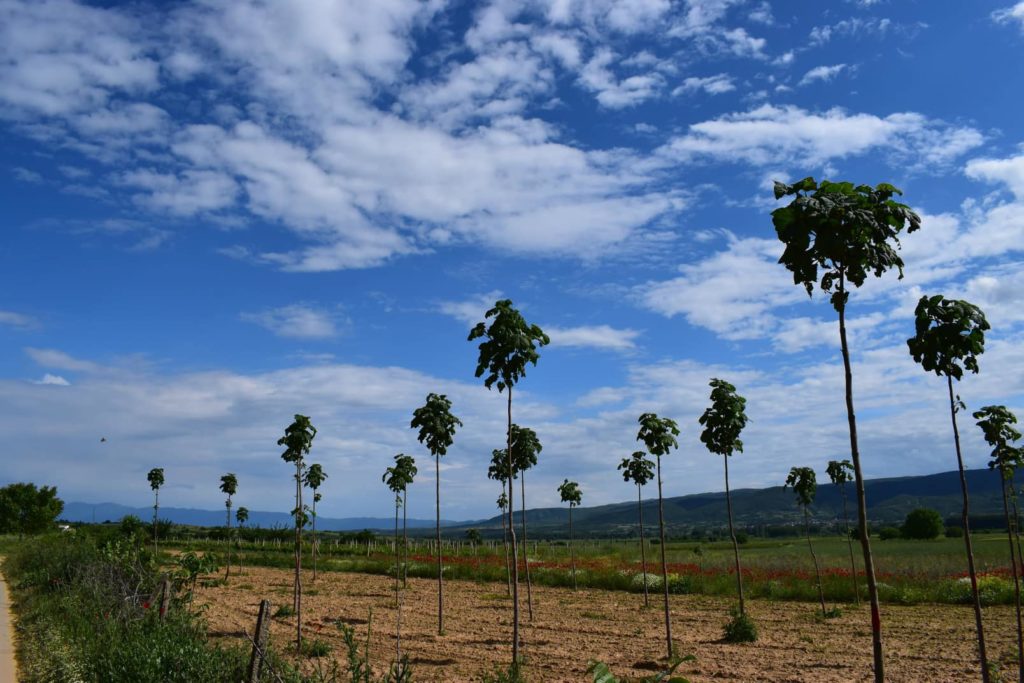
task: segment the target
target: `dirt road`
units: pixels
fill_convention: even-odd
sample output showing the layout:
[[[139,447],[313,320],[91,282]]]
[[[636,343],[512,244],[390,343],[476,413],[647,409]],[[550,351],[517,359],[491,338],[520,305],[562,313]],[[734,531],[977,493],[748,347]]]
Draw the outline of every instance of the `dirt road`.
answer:
[[[12,682],[17,681],[17,674],[13,636],[13,626],[6,584],[1,573],[0,576],[0,682]],[[2,557],[0,557],[0,564],[2,564]]]

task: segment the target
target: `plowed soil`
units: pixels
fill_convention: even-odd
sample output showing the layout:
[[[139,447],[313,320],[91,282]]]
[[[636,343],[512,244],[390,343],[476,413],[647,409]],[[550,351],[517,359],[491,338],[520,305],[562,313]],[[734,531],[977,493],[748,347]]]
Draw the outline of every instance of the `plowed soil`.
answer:
[[[748,600],[748,611],[761,629],[759,642],[735,646],[720,639],[732,600],[697,596],[671,596],[672,629],[679,652],[698,657],[677,671],[695,681],[872,681],[869,615],[867,607],[843,606],[843,616],[819,622],[817,604]],[[651,607],[644,610],[642,595],[605,591],[533,587],[534,619],[530,622],[523,585],[521,631],[529,681],[585,681],[588,659],[605,661],[619,676],[644,676],[658,670],[665,652],[664,625],[661,594],[651,594]],[[445,634],[438,636],[436,581],[411,578],[403,597],[402,648],[412,661],[416,681],[479,681],[483,672],[510,661],[511,607],[504,584],[451,581],[445,583]],[[979,680],[973,614],[969,606],[928,605],[924,606],[882,606],[888,681],[926,682]],[[309,575],[304,576],[303,634],[330,642],[333,657],[345,658],[337,622],[353,625],[360,640],[365,642],[368,617],[372,611],[371,659],[380,673],[394,660],[396,611],[393,579],[383,576],[327,572],[314,583]],[[244,632],[253,633],[260,598],[269,599],[274,607],[291,604],[292,578],[287,570],[255,568],[233,577],[228,585],[200,589],[195,602],[206,605],[210,634],[218,642],[248,642]],[[985,608],[988,654],[1009,678],[1015,678],[1016,633],[1012,607]],[[282,651],[294,637],[295,623],[292,617],[273,619],[270,639]]]

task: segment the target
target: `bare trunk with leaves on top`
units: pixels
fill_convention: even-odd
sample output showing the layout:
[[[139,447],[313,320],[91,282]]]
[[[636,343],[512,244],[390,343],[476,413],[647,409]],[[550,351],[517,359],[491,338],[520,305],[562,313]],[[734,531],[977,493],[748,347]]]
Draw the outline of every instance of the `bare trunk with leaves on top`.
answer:
[[[728,456],[723,456],[724,464],[725,489],[727,505],[728,526],[734,553],[734,563],[737,582],[739,609],[741,615],[745,614],[745,603],[742,578],[742,572],[739,553],[738,542],[734,532],[728,469]]]
[[[669,592],[666,553],[666,541],[663,502],[662,483],[660,455],[656,456],[657,469],[659,519],[660,551],[661,558],[662,582],[664,601],[664,614],[666,645],[666,658],[671,660],[673,653],[673,645],[670,613]]]
[[[510,385],[507,389],[507,447],[506,451],[508,460],[508,527],[512,557],[513,624],[512,667],[518,666],[519,661],[519,627],[520,623],[519,594],[518,547],[515,533],[513,512],[514,504],[514,471],[512,455],[512,388]]]

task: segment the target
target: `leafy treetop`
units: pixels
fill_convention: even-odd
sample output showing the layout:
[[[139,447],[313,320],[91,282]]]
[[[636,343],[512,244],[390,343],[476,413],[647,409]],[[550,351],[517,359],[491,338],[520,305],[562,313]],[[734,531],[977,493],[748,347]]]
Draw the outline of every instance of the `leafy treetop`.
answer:
[[[426,445],[431,454],[438,456],[445,455],[449,446],[453,443],[456,427],[462,427],[462,422],[450,412],[451,402],[446,396],[430,393],[426,398],[425,404],[414,411],[414,415],[410,424],[410,428],[419,428],[418,440]]]
[[[304,484],[315,492],[324,482],[329,477],[323,469],[322,465],[318,463],[314,463],[309,466],[304,475]]]
[[[488,469],[488,478],[504,483],[508,481],[509,466],[507,458],[507,449],[494,449],[492,452],[492,459]]]
[[[1013,425],[1017,423],[1017,417],[1003,405],[988,405],[973,413],[978,425],[983,431],[985,440],[992,446],[990,468],[999,469],[1004,478],[1009,478],[1017,468],[1024,464],[1024,448],[1014,446],[1013,443],[1021,438],[1021,434]]]
[[[503,491],[496,501],[496,505],[503,511],[508,508],[508,499],[507,494]]]
[[[617,469],[622,470],[623,478],[627,482],[631,481],[639,486],[647,484],[654,476],[654,462],[646,458],[646,452],[642,451],[635,451],[631,457],[625,458],[621,461]]]
[[[229,497],[235,495],[237,491],[237,484],[238,484],[236,476],[232,473],[227,473],[221,477],[220,490],[229,496]]]
[[[567,479],[557,488],[563,502],[568,502],[571,507],[575,507],[580,505],[582,497],[582,493],[577,482],[572,482]]]
[[[479,354],[475,377],[485,376],[484,383],[488,389],[496,383],[499,392],[516,384],[520,377],[524,376],[527,363],[536,364],[539,357],[538,346],[546,346],[551,341],[539,326],[528,324],[509,299],[497,301],[494,307],[486,312],[485,319],[493,318],[488,328],[486,321],[478,323],[471,331],[468,337],[469,342],[479,338],[486,338],[479,345]]]
[[[150,484],[152,489],[155,491],[164,485],[164,472],[163,468],[152,468],[147,475],[147,479]]]
[[[13,483],[0,489],[0,534],[7,533],[30,534],[41,533],[51,529],[56,519],[63,511],[64,503],[57,495],[56,487],[45,486],[38,488],[33,483]]]
[[[242,506],[237,508],[235,516],[236,520],[239,524],[245,524],[248,520],[249,516],[249,512],[247,507]]]
[[[984,352],[984,333],[990,326],[980,308],[963,300],[946,299],[941,295],[921,296],[915,311],[915,336],[907,340],[909,350],[915,361],[921,364],[925,370],[957,379],[962,377],[964,369],[978,373],[977,356]]]
[[[841,485],[853,480],[853,466],[849,460],[842,460],[840,461],[832,460],[828,462],[826,471],[833,484],[837,485]]]
[[[659,418],[655,413],[644,413],[637,419],[640,426],[637,436],[637,440],[645,444],[649,453],[658,457],[668,454],[671,449],[679,447],[675,437],[679,435],[680,431],[675,421],[668,418]]]
[[[869,273],[879,276],[894,266],[903,278],[903,262],[896,250],[899,246],[898,234],[906,225],[908,234],[920,228],[920,218],[908,206],[892,199],[903,192],[884,182],[875,187],[823,180],[819,185],[811,176],[791,185],[775,182],[774,193],[776,199],[791,195],[795,197],[788,205],[772,211],[772,218],[778,237],[786,245],[780,260],[793,274],[794,284],[803,284],[810,296],[817,283],[823,292],[830,293],[833,306],[838,312],[845,305],[848,292],[832,291],[841,277],[857,287],[861,287]],[[824,271],[819,283],[819,269]]]
[[[745,411],[746,399],[736,393],[735,387],[726,381],[715,378],[708,384],[713,388],[710,396],[712,404],[699,419],[699,423],[705,427],[700,438],[711,452],[729,457],[734,450],[743,452],[743,444],[739,437],[748,420]]]
[[[810,506],[814,500],[817,486],[815,473],[813,469],[808,467],[792,467],[785,483],[784,488],[792,487],[797,500],[797,504],[805,508]]]
[[[537,456],[544,448],[533,430],[513,423],[511,427],[512,443],[513,476],[528,469],[537,464]]]
[[[413,478],[418,471],[414,464],[409,462],[412,458],[403,454],[394,455],[395,465],[387,468],[381,479],[393,493],[399,494],[406,490],[408,485],[413,482]]]
[[[317,432],[316,428],[312,425],[309,416],[295,414],[293,423],[286,428],[284,436],[278,440],[277,445],[287,447],[281,455],[282,459],[290,463],[301,463],[305,455],[310,452],[311,446]]]

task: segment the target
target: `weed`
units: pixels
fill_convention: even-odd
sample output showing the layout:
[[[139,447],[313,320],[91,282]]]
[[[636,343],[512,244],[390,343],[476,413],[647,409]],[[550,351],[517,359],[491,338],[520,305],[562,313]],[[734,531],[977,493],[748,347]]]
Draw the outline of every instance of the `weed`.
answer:
[[[282,605],[278,607],[273,616],[276,618],[286,618],[294,616],[295,612],[294,608],[290,605]]]
[[[726,642],[735,643],[756,642],[758,638],[758,631],[756,625],[750,617],[745,613],[740,613],[738,609],[733,609],[731,613],[733,618],[725,624],[723,637]]]

